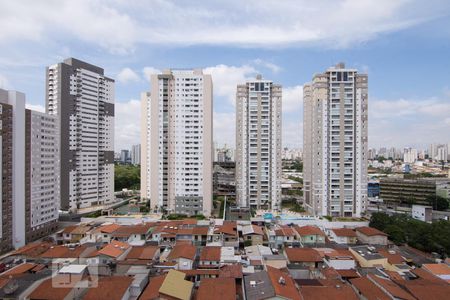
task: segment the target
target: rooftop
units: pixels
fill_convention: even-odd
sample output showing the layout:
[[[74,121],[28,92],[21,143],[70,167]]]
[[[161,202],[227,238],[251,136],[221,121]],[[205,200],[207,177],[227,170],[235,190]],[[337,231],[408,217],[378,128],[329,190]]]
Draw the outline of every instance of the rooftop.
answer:
[[[323,261],[318,251],[315,250],[310,248],[285,248],[285,253],[288,259],[291,263],[296,262],[321,262]]]
[[[356,232],[357,231],[367,236],[375,236],[379,235],[383,236],[387,236],[387,234],[377,229],[372,227],[364,226],[365,227],[360,227],[356,228]]]
[[[174,246],[174,247],[170,252],[167,258],[169,260],[175,260],[180,258],[184,258],[192,260],[194,260],[196,256],[196,247],[192,245],[186,244],[178,244]]]
[[[228,300],[232,300],[236,299],[236,286],[234,278],[203,278],[200,283],[197,293],[197,300],[206,300],[213,299]]]
[[[133,277],[125,276],[112,276],[108,277],[100,277],[98,281],[98,287],[90,287],[87,292],[83,299],[84,300],[96,300],[100,299],[117,300],[123,299],[124,294],[127,292],[130,286],[134,279]]]
[[[355,231],[349,228],[334,228],[332,230],[336,236],[341,237],[355,237],[357,236]]]
[[[159,290],[159,293],[175,298],[185,300],[190,300],[193,286],[193,283],[184,279],[185,277],[185,273],[174,270],[170,270],[166,276]]]

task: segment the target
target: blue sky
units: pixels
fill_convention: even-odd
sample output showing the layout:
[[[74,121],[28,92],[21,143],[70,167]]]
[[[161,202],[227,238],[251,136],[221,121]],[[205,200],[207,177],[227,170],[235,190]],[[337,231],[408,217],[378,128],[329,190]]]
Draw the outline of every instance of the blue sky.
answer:
[[[310,80],[314,73],[320,72],[340,61],[369,74],[369,143],[371,147],[388,146],[410,146],[423,147],[432,142],[450,143],[450,1],[381,0],[313,1],[121,1],[14,1],[0,0],[0,87],[26,92],[29,107],[42,110],[44,102],[45,67],[72,56],[103,67],[107,75],[116,79],[116,149],[127,148],[139,141],[140,93],[149,89],[148,74],[167,68],[202,68],[213,76],[214,88],[214,140],[220,144],[234,145],[234,96],[236,84],[259,74],[283,85],[283,145],[291,147],[302,147],[302,85]]]

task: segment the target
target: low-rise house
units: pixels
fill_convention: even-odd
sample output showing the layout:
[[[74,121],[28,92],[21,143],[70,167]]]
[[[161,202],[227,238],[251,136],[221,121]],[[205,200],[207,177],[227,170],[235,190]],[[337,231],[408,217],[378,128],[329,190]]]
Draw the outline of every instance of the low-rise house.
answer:
[[[108,243],[111,241],[112,235],[117,229],[121,227],[121,225],[114,223],[110,223],[112,224],[104,224],[95,228],[93,228],[89,231],[86,234],[86,235],[83,240],[85,242],[98,243],[96,242]]]
[[[356,244],[357,240],[357,236],[355,231],[351,229],[347,228],[334,228],[329,231],[330,237],[331,240],[339,244]]]
[[[236,264],[241,263],[242,258],[241,257],[240,255],[236,255],[236,251],[234,247],[221,247],[220,260],[221,263],[224,264]]]
[[[193,283],[189,281],[185,280],[185,273],[174,270],[170,270],[166,276],[159,289],[159,294],[160,298],[165,299],[171,299],[190,300],[192,295],[193,287]]]
[[[112,239],[128,243],[128,244],[137,246],[140,245],[144,245],[146,241],[149,237],[153,228],[153,224],[149,223],[144,224],[132,225],[125,225],[121,226],[117,229],[111,234]]]
[[[289,274],[282,272],[275,268],[269,266],[266,271],[257,272],[253,274],[244,277],[245,294],[245,298],[249,300],[278,299],[287,299],[300,300],[301,297],[295,285],[295,283]]]
[[[220,243],[222,246],[238,248],[239,246],[239,237],[237,229],[237,224],[233,221],[226,221],[221,225],[215,226],[212,231],[209,231],[208,236],[208,243]]]
[[[155,277],[151,277],[149,280],[149,284],[147,285],[142,293],[139,298],[141,300],[151,300],[160,299],[160,297],[159,290],[166,277],[166,274],[162,275],[160,275]]]
[[[279,226],[273,230],[269,230],[268,232],[269,242],[269,246],[273,248],[280,249],[291,246],[296,242],[298,242],[296,239],[296,234],[294,230],[288,226]]]
[[[160,251],[159,247],[155,246],[133,246],[124,259],[124,260],[129,261],[135,261],[140,262],[143,264],[154,261],[158,261],[160,253]]]
[[[192,269],[196,256],[197,250],[195,246],[187,244],[181,244],[177,245],[172,249],[167,257],[167,261],[170,262],[175,263],[175,269],[182,270],[188,270]]]
[[[197,291],[196,298],[198,300],[208,300],[212,299],[229,300],[233,300],[237,299],[236,286],[235,282],[233,278],[205,278],[200,281],[200,285]]]
[[[355,269],[356,267],[356,262],[354,257],[350,251],[348,250],[341,249],[337,249],[325,254],[324,259],[325,263],[330,267],[335,269],[336,270],[344,270]]]
[[[379,253],[376,248],[372,246],[363,245],[361,246],[356,246],[349,248],[349,250],[358,262],[361,267],[366,268],[381,267],[387,270],[400,273],[404,273],[409,271],[410,267],[404,263],[396,264],[392,264],[389,262],[389,258],[393,263],[392,259]]]
[[[208,226],[196,226],[192,228],[193,240],[193,244],[196,246],[206,246],[209,228]]]
[[[450,283],[450,268],[447,264],[439,263],[437,264],[423,264],[421,268],[436,276]]]
[[[263,259],[262,260],[263,264],[266,268],[270,266],[271,267],[278,269],[283,269],[287,267],[287,261],[285,256],[280,254],[276,254],[278,255],[263,255]]]
[[[252,245],[254,246],[249,246],[244,248],[246,256],[247,256],[249,260],[261,260],[264,255],[271,255],[273,254],[270,248],[262,245]]]
[[[350,281],[354,289],[361,299],[374,300],[391,300],[391,297],[387,294],[386,294],[384,290],[370,280],[365,276],[365,277],[350,279]]]
[[[251,245],[262,245],[264,240],[264,234],[265,236],[263,229],[259,226],[251,224],[247,224],[249,225],[243,225],[242,228],[242,235],[244,242],[244,244],[247,243]]]
[[[339,281],[336,282],[332,281],[333,284],[326,285],[310,286],[301,286],[299,290],[300,290],[301,296],[303,300],[327,300],[331,299],[354,300],[359,300],[358,296],[356,295],[354,290],[348,285]]]
[[[105,245],[105,246],[89,255],[89,258],[86,259],[87,264],[90,266],[108,265],[110,263],[115,262],[118,260],[123,260],[131,250],[131,246],[127,243],[113,240],[111,243]]]
[[[51,300],[72,299],[81,298],[86,291],[85,289],[75,289],[73,288],[76,282],[72,281],[71,284],[66,284],[66,287],[54,284],[61,281],[67,283],[66,278],[60,278],[57,274],[57,276],[44,279],[37,283],[30,293],[24,299],[37,300],[43,300],[41,299]]]
[[[314,249],[310,248],[286,248],[284,254],[287,259],[288,263],[290,264],[307,267],[318,268],[322,266],[323,260],[319,252]]]
[[[205,246],[201,251],[199,262],[199,268],[217,268],[220,266],[221,256],[221,247],[215,246]]]
[[[389,279],[381,277],[376,275],[371,274],[367,274],[367,278],[378,287],[382,289],[391,299],[414,300],[416,300],[416,298],[396,284],[396,283]]]
[[[125,276],[110,276],[106,277],[99,277],[97,285],[89,288],[87,292],[83,298],[83,300],[96,300],[100,299],[119,300],[124,300],[131,299],[132,296],[130,292],[131,286],[134,279],[133,277]]]
[[[316,245],[325,244],[326,239],[326,235],[319,227],[315,226],[294,226],[294,229],[297,234],[297,236],[302,245]]]
[[[356,228],[356,233],[358,240],[362,243],[373,245],[385,245],[385,247],[388,243],[388,235],[383,232],[377,229],[370,227],[364,226],[366,227],[360,227]]]

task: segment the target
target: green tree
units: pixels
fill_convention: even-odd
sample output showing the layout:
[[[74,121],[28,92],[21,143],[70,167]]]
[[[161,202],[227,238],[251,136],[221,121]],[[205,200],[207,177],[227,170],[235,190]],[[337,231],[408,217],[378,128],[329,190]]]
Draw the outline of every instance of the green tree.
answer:
[[[434,210],[436,210],[443,211],[448,209],[449,207],[449,202],[446,198],[436,195],[431,195],[426,198],[431,207],[432,206]]]
[[[131,165],[115,165],[115,190],[120,191],[125,188],[130,189],[140,189],[140,167]]]

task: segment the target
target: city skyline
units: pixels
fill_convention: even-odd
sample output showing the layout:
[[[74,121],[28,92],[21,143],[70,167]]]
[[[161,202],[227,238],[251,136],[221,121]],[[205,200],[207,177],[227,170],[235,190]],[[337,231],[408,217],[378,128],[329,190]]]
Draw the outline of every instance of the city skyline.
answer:
[[[214,84],[214,132],[218,143],[234,146],[234,126],[235,120],[234,89],[236,85],[260,73],[266,78],[283,84],[283,146],[297,148],[302,143],[302,84],[310,79],[310,74],[344,60],[348,66],[362,70],[371,76],[371,92],[369,104],[369,147],[379,147],[385,144],[397,147],[424,147],[431,143],[447,143],[445,134],[450,128],[449,61],[446,54],[450,48],[448,33],[447,3],[436,1],[427,5],[414,1],[381,4],[377,1],[360,3],[356,2],[307,4],[309,9],[290,1],[280,5],[268,2],[263,7],[247,4],[259,18],[252,16],[234,4],[189,5],[189,12],[199,11],[189,16],[193,21],[184,29],[182,6],[169,2],[155,3],[150,7],[136,3],[128,7],[118,4],[95,2],[59,3],[51,9],[61,12],[74,11],[69,19],[48,17],[45,3],[36,7],[32,4],[5,2],[1,4],[5,15],[0,24],[7,26],[10,16],[20,17],[23,21],[21,28],[12,28],[0,36],[0,40],[7,42],[0,52],[0,87],[22,91],[28,96],[30,107],[41,111],[44,106],[45,66],[70,56],[98,64],[105,68],[107,76],[117,79],[116,150],[139,143],[139,94],[149,88],[148,75],[154,71],[169,68],[199,67],[211,74]],[[223,28],[211,21],[211,15],[220,20],[229,16],[229,12],[235,12],[238,20],[234,23],[224,22]],[[93,7],[99,10],[95,26],[87,27],[78,20],[91,19]],[[164,15],[174,14],[180,18],[164,30]],[[345,17],[348,22],[344,28],[330,30],[331,25]],[[170,30],[171,34],[164,38],[148,32],[151,27],[163,32]],[[282,22],[270,15],[270,11],[287,16]],[[313,19],[318,13],[325,22],[317,25]],[[421,77],[417,74],[433,74],[433,79]],[[50,29],[50,19],[60,25]],[[36,8],[42,13],[32,14]],[[191,35],[183,36],[190,29]]]

